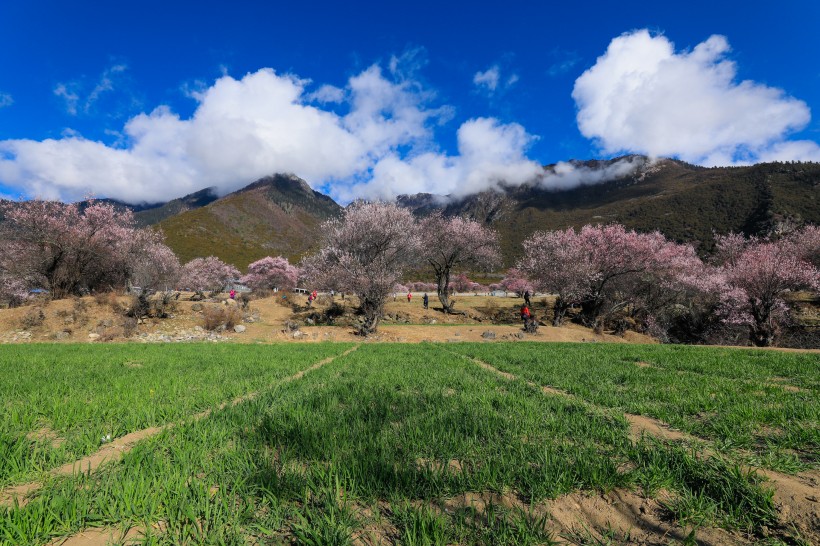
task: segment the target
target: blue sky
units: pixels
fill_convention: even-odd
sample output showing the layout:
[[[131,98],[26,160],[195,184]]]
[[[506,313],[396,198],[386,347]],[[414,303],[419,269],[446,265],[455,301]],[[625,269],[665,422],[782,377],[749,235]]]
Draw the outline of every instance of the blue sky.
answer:
[[[502,180],[517,184],[540,176],[544,186],[567,186],[592,180],[564,163],[557,176],[543,177],[537,165],[631,153],[676,157],[703,165],[739,164],[778,159],[820,160],[820,4],[813,2],[587,2],[582,4],[539,2],[235,2],[84,2],[3,0],[0,13],[0,195],[74,199],[93,194],[136,202],[168,199],[212,185],[227,193],[273,171],[293,172],[343,202],[357,197],[382,198],[420,191],[461,195],[490,187]]]

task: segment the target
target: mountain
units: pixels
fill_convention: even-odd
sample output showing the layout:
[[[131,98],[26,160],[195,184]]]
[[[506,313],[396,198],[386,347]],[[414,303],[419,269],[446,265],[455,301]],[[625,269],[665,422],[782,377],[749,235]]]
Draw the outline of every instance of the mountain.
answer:
[[[630,174],[595,184],[557,191],[543,188],[535,183],[489,191],[462,198],[452,199],[426,194],[399,197],[397,202],[421,216],[440,209],[445,215],[465,215],[487,224],[499,231],[505,264],[512,265],[519,254],[521,242],[536,230],[578,228],[586,224],[622,223],[629,228],[644,232],[656,230],[679,242],[694,242],[701,252],[709,252],[714,246],[713,233],[739,232],[758,235],[807,222],[820,225],[820,163],[770,163],[744,167],[703,168],[675,160],[663,159],[653,162],[638,156],[604,161],[573,162],[574,167],[592,172],[605,169],[624,159],[635,161],[641,166]],[[554,170],[555,166],[547,166],[546,171]]]
[[[329,197],[313,190],[304,180],[292,175],[277,174],[259,180],[242,189],[215,200],[203,206],[185,211],[163,219],[154,225],[163,230],[166,235],[166,242],[184,263],[196,257],[213,255],[244,270],[248,264],[262,257],[281,255],[295,261],[318,245],[320,223],[341,214],[342,208]]]
[[[171,217],[187,211],[206,206],[218,199],[216,188],[210,187],[167,202],[145,207],[134,211],[137,224],[141,227],[152,225]]]

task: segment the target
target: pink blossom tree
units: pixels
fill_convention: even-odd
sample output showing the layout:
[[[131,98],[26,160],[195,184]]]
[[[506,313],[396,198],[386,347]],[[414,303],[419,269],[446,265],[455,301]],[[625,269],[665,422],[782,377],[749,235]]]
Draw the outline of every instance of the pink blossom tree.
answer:
[[[794,255],[800,259],[812,264],[815,267],[820,268],[820,227],[811,225],[808,225],[788,235],[785,239],[785,243],[790,246]]]
[[[509,292],[514,292],[519,297],[523,297],[526,291],[533,292],[533,282],[525,275],[521,269],[517,268],[509,268],[505,276],[499,284],[502,289]]]
[[[7,275],[24,281],[30,285],[37,285],[47,288],[56,299],[85,290],[100,290],[124,286],[140,268],[146,266],[151,257],[146,254],[147,249],[163,246],[161,234],[135,227],[133,215],[129,210],[119,210],[110,204],[92,201],[83,206],[36,199],[24,202],[2,204],[2,213],[5,218],[2,236],[5,251],[0,261],[0,269]]]
[[[359,329],[360,335],[368,335],[376,331],[386,300],[406,269],[418,260],[422,242],[415,220],[409,211],[393,204],[375,203],[355,203],[346,209],[342,218],[328,221],[322,226],[323,244],[318,253],[303,260],[302,264],[305,275],[316,284],[357,294],[364,319]]]
[[[750,339],[756,346],[769,346],[773,344],[780,329],[788,317],[788,308],[783,296],[787,291],[803,289],[820,290],[820,270],[803,258],[808,255],[797,252],[794,239],[787,238],[776,241],[751,241],[737,257],[723,266],[726,282],[722,296],[722,311],[726,322],[748,325]]]
[[[654,312],[675,300],[678,294],[678,279],[703,266],[690,245],[681,245],[668,241],[659,233],[642,234],[626,230],[622,225],[596,226],[586,225],[577,233],[572,228],[564,231],[535,233],[524,244],[524,256],[517,265],[532,279],[540,290],[557,294],[554,323],[560,324],[567,308],[580,304],[584,323],[597,329],[603,328],[603,320],[615,313],[631,307],[631,313],[645,320]]]
[[[500,253],[497,233],[474,220],[459,217],[445,218],[440,212],[423,219],[420,226],[424,239],[424,257],[433,269],[436,279],[438,296],[445,313],[450,312],[453,305],[449,299],[451,276],[455,269],[491,270],[500,264]]]
[[[24,280],[6,275],[0,274],[0,303],[10,307],[16,307],[22,305],[28,297],[28,288]]]
[[[470,280],[465,273],[461,272],[451,281],[451,288],[456,292],[466,292],[471,290],[473,286],[476,286],[477,284]]]
[[[234,266],[223,262],[215,256],[211,256],[204,258],[195,258],[183,266],[179,282],[184,287],[199,293],[206,291],[221,292],[232,280],[240,278],[241,274]]]
[[[299,274],[298,268],[290,264],[288,260],[280,256],[274,257],[269,256],[251,263],[248,267],[248,274],[242,277],[242,283],[247,285],[255,290],[269,289],[290,290],[296,287]]]

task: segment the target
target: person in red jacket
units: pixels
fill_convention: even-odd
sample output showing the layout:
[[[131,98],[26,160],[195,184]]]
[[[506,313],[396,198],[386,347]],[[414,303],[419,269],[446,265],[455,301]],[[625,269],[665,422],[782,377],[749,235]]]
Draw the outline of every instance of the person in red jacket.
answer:
[[[526,324],[529,319],[531,318],[531,314],[529,309],[527,305],[525,303],[521,308],[520,312],[522,321]]]
[[[411,301],[412,296],[411,292],[408,292],[407,296],[407,300],[409,304]]]

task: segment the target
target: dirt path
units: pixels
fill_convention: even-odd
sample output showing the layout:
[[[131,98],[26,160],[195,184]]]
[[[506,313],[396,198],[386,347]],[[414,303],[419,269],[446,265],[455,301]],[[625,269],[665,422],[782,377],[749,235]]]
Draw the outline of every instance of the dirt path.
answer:
[[[791,476],[767,469],[743,466],[744,472],[756,472],[766,477],[774,491],[774,500],[779,512],[780,521],[785,530],[793,526],[803,538],[820,542],[820,472],[813,470],[804,472],[797,476]],[[675,441],[683,441],[703,445],[702,456],[711,457],[717,456],[717,452],[709,448],[710,441],[671,428],[665,423],[652,417],[623,413],[630,426],[630,438],[635,442],[645,434],[661,439]],[[527,384],[540,389],[544,394],[565,397],[580,403],[596,412],[608,411],[607,409],[579,398],[565,391],[548,386],[538,385],[528,380]],[[478,359],[460,355],[484,369],[508,380],[518,380],[517,376],[500,370],[489,364]],[[643,525],[640,518],[634,518],[632,524],[639,529]],[[627,506],[625,513],[639,514]],[[593,526],[597,520],[588,520]],[[606,527],[595,527],[601,529]]]
[[[98,451],[80,459],[66,464],[50,471],[49,475],[53,477],[71,475],[77,472],[92,472],[108,461],[116,461],[131,450],[139,442],[185,422],[186,420],[197,421],[210,415],[214,409],[209,409],[198,413],[178,422],[139,430],[118,438],[107,444]],[[16,501],[21,507],[27,505],[30,494],[40,489],[43,484],[39,481],[6,487],[0,491],[0,506],[10,506]],[[280,384],[300,379],[306,374],[319,368],[358,349],[359,344],[340,354],[323,359],[309,367],[281,380]],[[256,391],[241,396],[220,405],[215,409],[219,410],[253,399],[259,395],[261,391]]]

